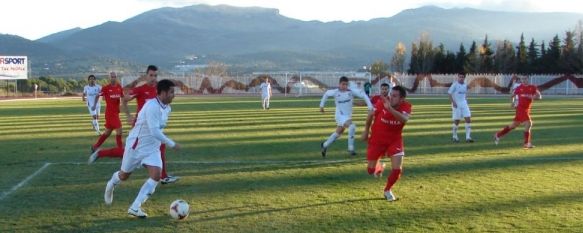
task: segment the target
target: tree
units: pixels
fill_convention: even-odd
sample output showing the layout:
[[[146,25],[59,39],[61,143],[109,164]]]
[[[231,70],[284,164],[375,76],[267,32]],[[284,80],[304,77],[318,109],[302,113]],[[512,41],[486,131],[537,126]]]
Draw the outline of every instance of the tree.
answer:
[[[392,57],[390,66],[392,71],[402,73],[405,69],[404,65],[405,61],[406,48],[405,46],[402,42],[398,42],[395,48],[393,57]]]
[[[549,67],[548,71],[552,73],[559,73],[562,71],[559,67],[559,62],[561,58],[561,51],[560,40],[558,36],[559,35],[555,35],[549,44],[549,48],[547,52],[547,66]]]
[[[464,67],[464,71],[467,73],[477,73],[479,64],[478,59],[479,59],[478,56],[477,46],[475,41],[473,41],[466,59],[467,61],[466,65]]]
[[[561,58],[560,63],[561,61],[561,71],[564,73],[571,73],[569,74],[575,73],[578,69],[578,61],[576,52],[575,41],[575,36],[574,32],[570,31],[566,31],[566,36],[564,40],[564,44],[562,47]]]
[[[434,51],[433,64],[431,70],[432,73],[447,73],[443,70],[445,70],[445,66],[446,54],[445,47],[441,42],[440,44]]]
[[[371,66],[371,71],[370,69],[371,75],[373,75],[375,77],[385,77],[388,72],[389,65],[385,63],[381,60],[377,60],[379,61],[375,61]]]
[[[508,73],[516,73],[515,64],[515,60],[516,56],[514,48],[511,42],[505,39],[502,43],[497,43],[497,49],[495,55],[495,72]]]
[[[528,73],[536,73],[540,72],[540,69],[538,65],[539,63],[539,52],[537,48],[537,46],[538,46],[533,38],[530,43],[528,48],[527,55],[527,69]]]
[[[427,34],[423,34],[419,42],[419,48],[418,53],[420,72],[423,73],[427,73],[431,72],[433,65],[434,52],[432,43],[430,39]]]
[[[488,41],[488,36],[486,35],[483,43],[480,48],[479,54],[480,58],[479,72],[488,73],[490,73],[494,71],[494,67],[493,54],[494,54],[491,48],[491,44]]]
[[[468,60],[467,61],[467,56],[465,48],[463,44],[461,42],[459,50],[456,55],[455,64],[455,71],[456,73],[463,72]]]
[[[412,43],[411,56],[410,61],[409,68],[408,72],[414,74],[418,73],[420,70],[419,64],[418,49],[416,44],[414,43]]]
[[[528,64],[527,61],[527,51],[524,39],[524,34],[521,34],[521,36],[519,44],[517,48],[516,60],[516,64],[517,72],[523,74],[527,73]]]

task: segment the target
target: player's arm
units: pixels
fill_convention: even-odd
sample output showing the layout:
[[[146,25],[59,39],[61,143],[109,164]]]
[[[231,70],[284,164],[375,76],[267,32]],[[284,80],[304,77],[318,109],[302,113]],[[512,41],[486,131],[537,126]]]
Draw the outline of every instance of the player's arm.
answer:
[[[122,111],[125,112],[126,116],[127,119],[130,124],[130,126],[133,122],[133,118],[130,113],[128,105],[128,102],[136,98],[136,96],[131,94],[127,94],[129,95],[124,95],[122,99]]]
[[[363,130],[361,138],[363,141],[367,141],[369,137],[370,128],[373,120],[374,118],[374,112],[372,111],[370,112],[369,112],[366,119],[365,124],[364,130]]]
[[[457,104],[453,98],[453,93],[455,92],[455,88],[453,82],[452,84],[448,90],[448,95],[449,99],[452,104],[453,107],[456,108],[457,108]]]
[[[515,103],[515,101],[517,97],[516,93],[513,93],[510,98],[511,102],[511,108],[516,108]]]
[[[534,96],[533,97],[534,100],[538,100],[542,99],[542,96],[539,90],[537,89]]]
[[[367,95],[362,93],[363,92],[351,90],[353,94],[354,95],[358,97],[363,99],[365,102],[369,111],[369,112],[374,110],[374,108],[368,96]]]
[[[162,124],[162,114],[158,107],[154,105],[148,105],[146,109],[142,109],[142,111],[146,111],[145,114],[147,125],[153,137],[172,148],[178,149],[180,147],[176,143],[165,135],[163,133],[160,127]]]
[[[326,101],[329,96],[333,96],[334,95],[334,91],[333,90],[329,90],[325,92],[322,98],[319,107],[320,105],[320,112],[325,113],[324,108]]]
[[[386,101],[388,102],[384,102],[384,107],[398,120],[404,123],[406,123],[408,120],[410,116],[409,114],[404,112],[400,112],[393,108],[390,104],[390,102]]]

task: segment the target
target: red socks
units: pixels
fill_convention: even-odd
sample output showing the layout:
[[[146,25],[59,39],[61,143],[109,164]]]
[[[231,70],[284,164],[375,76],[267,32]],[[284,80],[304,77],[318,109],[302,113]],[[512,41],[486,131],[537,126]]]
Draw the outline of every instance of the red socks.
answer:
[[[114,148],[101,150],[98,152],[98,158],[108,157],[117,158],[122,158],[124,153],[124,148],[122,147],[118,147]]]
[[[116,141],[117,147],[122,148],[123,148],[122,137],[121,135],[116,135]]]
[[[504,136],[509,132],[512,130],[507,126],[505,126],[505,127],[495,135],[499,138],[500,138]]]
[[[391,190],[392,187],[397,181],[400,177],[402,169],[393,169],[390,175],[387,180],[387,184],[386,185],[384,191],[388,191]]]

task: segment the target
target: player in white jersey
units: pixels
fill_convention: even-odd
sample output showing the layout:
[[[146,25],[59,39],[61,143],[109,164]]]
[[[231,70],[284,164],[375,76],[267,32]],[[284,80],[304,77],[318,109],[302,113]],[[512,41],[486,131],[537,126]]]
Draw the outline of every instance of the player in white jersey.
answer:
[[[340,137],[346,128],[349,128],[348,143],[348,150],[351,157],[356,155],[354,147],[354,138],[356,126],[352,121],[352,112],[354,96],[360,97],[365,101],[369,111],[373,111],[373,107],[368,97],[362,91],[350,89],[348,87],[348,78],[343,76],[339,81],[339,87],[340,88],[326,91],[321,100],[320,107],[320,111],[324,114],[324,106],[328,97],[334,97],[336,106],[335,117],[337,125],[336,131],[332,133],[326,141],[321,144],[321,153],[323,157],[326,157],[326,153],[327,149],[334,141]]]
[[[84,88],[82,99],[84,102],[86,101],[89,112],[92,117],[92,125],[94,130],[96,131],[97,135],[101,134],[98,121],[100,112],[100,103],[99,98],[101,90],[101,86],[96,83],[96,77],[93,75],[88,75],[88,84]]]
[[[471,114],[466,97],[466,94],[469,88],[465,82],[466,74],[464,73],[459,73],[456,82],[453,82],[448,91],[450,101],[452,105],[452,116],[453,122],[452,131],[453,137],[452,139],[454,143],[458,143],[459,139],[457,133],[459,123],[462,117],[465,119],[466,142],[471,143],[475,141],[471,137]]]
[[[262,104],[263,110],[267,110],[269,109],[270,99],[272,95],[271,85],[269,80],[270,79],[266,77],[264,82],[260,85],[261,92]]]
[[[157,83],[157,97],[153,99],[147,100],[143,108],[139,113],[135,124],[127,138],[124,154],[120,170],[114,173],[106,186],[104,198],[106,204],[111,204],[113,199],[113,193],[115,186],[128,179],[132,172],[140,166],[144,166],[148,171],[149,177],[141,188],[135,200],[128,210],[128,214],[141,218],[147,217],[147,214],[142,211],[141,206],[154,192],[157,185],[160,180],[162,165],[160,146],[163,143],[172,148],[179,149],[179,145],[162,133],[162,129],[165,128],[171,110],[170,105],[174,97],[174,90],[175,84],[169,80],[162,80]]]

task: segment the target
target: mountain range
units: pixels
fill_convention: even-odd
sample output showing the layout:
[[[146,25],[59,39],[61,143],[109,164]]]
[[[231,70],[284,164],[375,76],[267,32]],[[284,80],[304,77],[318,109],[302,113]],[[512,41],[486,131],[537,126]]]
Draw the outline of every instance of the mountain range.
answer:
[[[468,49],[472,40],[481,43],[487,34],[490,41],[509,40],[516,44],[523,32],[528,43],[532,37],[539,42],[548,41],[557,34],[562,38],[566,30],[572,30],[579,21],[583,20],[583,14],[567,13],[536,13],[487,11],[468,8],[445,9],[433,6],[405,10],[391,17],[374,19],[366,21],[340,22],[303,21],[282,16],[277,9],[250,7],[196,5],[180,8],[161,8],[145,12],[122,22],[106,22],[100,25],[84,29],[78,28],[55,33],[34,41],[12,35],[0,34],[0,54],[13,55],[27,55],[32,63],[33,74],[72,74],[113,70],[141,71],[147,64],[156,64],[169,71],[178,65],[202,65],[215,60],[228,64],[230,70],[248,71],[303,70],[354,70],[378,60],[389,61],[397,42],[403,42],[409,51],[412,42],[418,41],[422,34],[428,35],[435,45],[443,42],[448,50],[456,52],[462,42]]]

